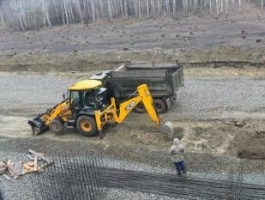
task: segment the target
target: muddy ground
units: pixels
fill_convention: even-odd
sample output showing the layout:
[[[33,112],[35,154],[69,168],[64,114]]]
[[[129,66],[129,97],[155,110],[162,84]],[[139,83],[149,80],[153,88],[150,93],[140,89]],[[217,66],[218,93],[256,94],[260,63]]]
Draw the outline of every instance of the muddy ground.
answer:
[[[70,27],[59,27],[24,33],[2,31],[0,39],[0,86],[2,93],[0,97],[1,110],[0,135],[1,150],[19,152],[34,147],[40,151],[48,151],[53,148],[44,147],[55,143],[55,147],[64,150],[78,143],[82,143],[96,147],[104,153],[134,160],[147,161],[147,157],[152,161],[152,152],[166,151],[171,144],[171,138],[162,136],[146,115],[133,113],[128,118],[124,124],[104,130],[105,137],[102,141],[97,138],[85,138],[74,132],[69,131],[64,135],[59,137],[49,132],[39,136],[38,142],[31,134],[27,121],[46,109],[51,107],[62,99],[62,93],[66,91],[68,85],[74,81],[87,77],[96,71],[115,67],[124,60],[178,60],[184,66],[185,78],[185,87],[180,89],[178,99],[172,110],[165,114],[164,118],[173,122],[175,127],[176,137],[180,137],[185,144],[188,152],[202,153],[251,159],[265,159],[264,93],[265,75],[264,62],[265,22],[263,14],[254,9],[245,15],[235,14],[227,16],[207,16],[177,19],[156,19],[133,21],[102,22],[96,25],[74,25]],[[156,157],[158,166],[161,158]],[[13,138],[22,138],[20,142]]]

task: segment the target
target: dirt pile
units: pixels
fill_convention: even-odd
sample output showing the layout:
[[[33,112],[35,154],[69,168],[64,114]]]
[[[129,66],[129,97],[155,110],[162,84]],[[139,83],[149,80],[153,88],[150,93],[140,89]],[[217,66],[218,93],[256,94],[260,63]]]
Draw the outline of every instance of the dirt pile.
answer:
[[[236,155],[238,158],[247,159],[260,159],[265,160],[265,127],[262,121],[260,122],[247,122],[245,126],[241,128],[241,131],[237,133],[237,134],[233,141],[230,145],[230,149],[232,148],[235,150],[237,150]]]
[[[72,54],[63,55],[49,54],[27,55],[22,54],[9,57],[3,56],[0,57],[0,71],[28,71],[43,72],[47,71],[54,72],[79,71],[81,72],[91,70],[101,70],[112,69],[121,63],[125,61],[161,61],[176,60],[186,68],[197,67],[218,68],[222,67],[241,68],[253,67],[262,68],[265,64],[265,47],[256,48],[258,47],[241,47],[219,46],[215,48],[198,50],[191,50],[183,52],[178,50],[170,50],[156,49],[144,50],[120,51],[115,51],[107,53]]]

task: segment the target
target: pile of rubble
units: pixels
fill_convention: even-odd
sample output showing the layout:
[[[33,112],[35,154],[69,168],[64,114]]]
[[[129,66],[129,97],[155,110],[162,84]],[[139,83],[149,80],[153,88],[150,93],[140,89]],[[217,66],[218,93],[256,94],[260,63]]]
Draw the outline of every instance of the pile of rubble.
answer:
[[[37,172],[42,172],[44,168],[54,163],[50,160],[42,153],[36,152],[30,149],[29,151],[28,149],[29,154],[27,156],[28,159],[23,161],[16,162],[10,161],[12,160],[0,161],[0,175],[2,175],[9,180],[11,180],[9,176],[7,175],[8,171],[10,175],[11,176],[15,179],[16,179],[28,173]]]

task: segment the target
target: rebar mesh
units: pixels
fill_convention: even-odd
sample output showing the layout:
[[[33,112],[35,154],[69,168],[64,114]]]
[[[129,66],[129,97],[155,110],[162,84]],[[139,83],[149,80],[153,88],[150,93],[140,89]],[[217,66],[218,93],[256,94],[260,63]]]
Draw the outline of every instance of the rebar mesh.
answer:
[[[111,199],[108,195],[109,190],[116,189],[133,192],[131,194],[138,192],[146,194],[153,194],[170,198],[197,199],[227,199],[231,200],[246,199],[265,199],[265,186],[249,184],[243,182],[243,172],[244,168],[242,164],[235,165],[231,165],[226,180],[221,180],[205,178],[199,178],[191,175],[185,176],[179,176],[169,173],[162,174],[154,172],[138,171],[126,169],[122,166],[110,167],[105,165],[105,158],[92,152],[86,156],[79,157],[77,152],[69,152],[65,153],[56,153],[51,156],[55,164],[48,167],[40,174],[29,174],[30,183],[32,184],[32,188],[31,192],[34,193],[35,199],[42,200],[96,200]],[[130,193],[126,193],[126,198],[130,198]]]
[[[102,160],[92,155],[88,155],[88,158],[71,156],[73,154],[69,153],[65,153],[57,154],[53,155],[53,159],[55,164],[49,167],[42,173],[38,175],[32,176],[36,185],[36,199],[47,200],[71,200],[75,199],[82,200],[97,200],[104,199],[107,190],[101,186],[102,185],[102,179],[98,175],[102,169]]]

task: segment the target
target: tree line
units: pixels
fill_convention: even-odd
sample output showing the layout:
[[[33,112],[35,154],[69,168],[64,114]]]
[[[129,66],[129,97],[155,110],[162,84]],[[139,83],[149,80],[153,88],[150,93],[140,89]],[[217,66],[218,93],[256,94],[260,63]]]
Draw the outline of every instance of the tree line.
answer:
[[[97,22],[99,20],[106,19],[111,20],[119,18],[125,19],[132,18],[152,18],[164,16],[169,16],[173,17],[187,15],[191,13],[205,12],[219,14],[232,12],[240,10],[244,4],[252,4],[259,7],[263,10],[264,6],[264,0],[0,0],[0,26],[6,29],[27,31],[44,27],[50,27],[58,25],[68,25],[76,23],[80,23],[84,24]]]

